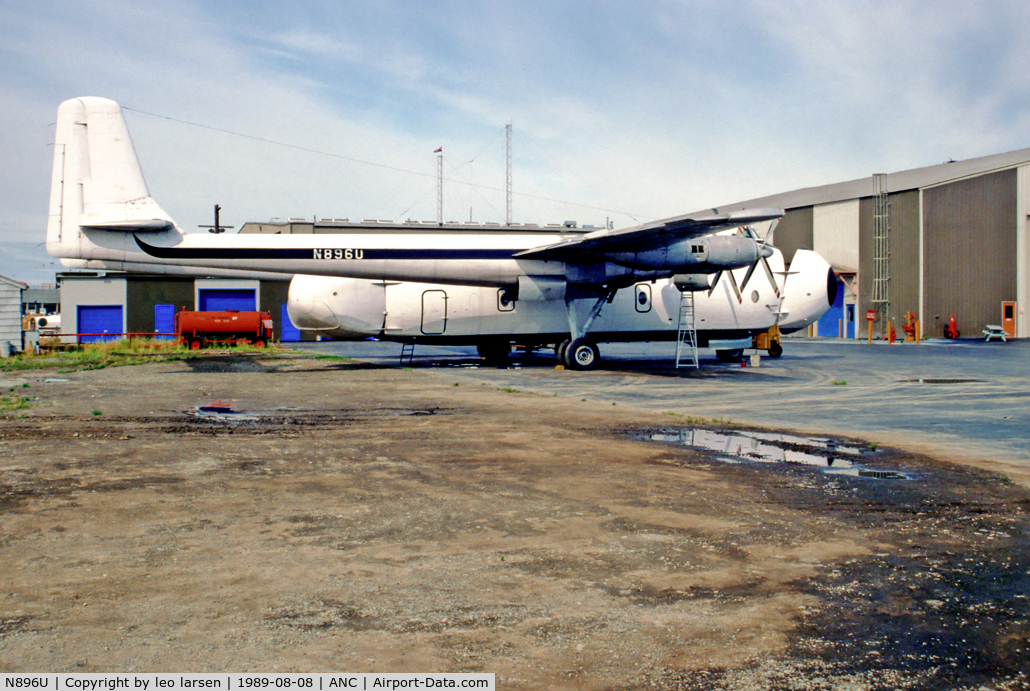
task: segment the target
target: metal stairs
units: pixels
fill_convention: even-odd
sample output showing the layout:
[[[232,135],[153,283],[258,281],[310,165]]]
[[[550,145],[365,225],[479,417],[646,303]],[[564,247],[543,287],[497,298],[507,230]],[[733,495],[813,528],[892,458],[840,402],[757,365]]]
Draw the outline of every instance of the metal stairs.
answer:
[[[412,364],[415,346],[414,342],[402,342],[402,349],[400,357],[400,365],[404,366],[406,360],[408,365]]]
[[[696,329],[695,324],[694,295],[693,291],[682,291],[681,294],[676,355],[676,367],[692,366],[696,368],[699,366],[698,361]]]

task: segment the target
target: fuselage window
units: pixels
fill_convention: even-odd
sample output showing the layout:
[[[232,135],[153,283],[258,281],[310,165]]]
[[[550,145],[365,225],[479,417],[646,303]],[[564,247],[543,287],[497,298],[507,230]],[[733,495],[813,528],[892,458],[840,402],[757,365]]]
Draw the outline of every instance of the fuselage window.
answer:
[[[509,292],[505,289],[498,289],[497,307],[498,311],[513,311],[515,306],[515,301],[511,299]]]
[[[636,301],[635,308],[638,313],[648,313],[651,309],[651,304],[652,300],[651,287],[649,284],[638,284],[636,287]]]

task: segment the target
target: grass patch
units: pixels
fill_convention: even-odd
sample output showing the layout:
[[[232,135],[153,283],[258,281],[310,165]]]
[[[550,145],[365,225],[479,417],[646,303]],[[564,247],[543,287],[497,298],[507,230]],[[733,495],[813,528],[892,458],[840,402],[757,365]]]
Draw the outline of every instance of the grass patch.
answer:
[[[11,394],[11,395],[0,397],[0,412],[7,412],[26,409],[34,405],[33,401],[30,397],[17,394]]]
[[[497,390],[509,393],[521,393],[521,390],[511,387],[502,387]]]
[[[847,385],[847,381],[845,380],[835,380],[830,383],[834,386],[845,386]]]
[[[59,373],[66,373],[148,363],[174,361],[203,357],[206,351],[186,349],[176,341],[159,341],[152,339],[134,339],[114,342],[71,345],[49,350],[39,355],[28,353],[17,354],[0,361],[0,372],[48,369],[57,369]],[[258,348],[249,344],[232,347],[234,352],[271,352],[266,348]],[[217,352],[225,352],[220,348]]]

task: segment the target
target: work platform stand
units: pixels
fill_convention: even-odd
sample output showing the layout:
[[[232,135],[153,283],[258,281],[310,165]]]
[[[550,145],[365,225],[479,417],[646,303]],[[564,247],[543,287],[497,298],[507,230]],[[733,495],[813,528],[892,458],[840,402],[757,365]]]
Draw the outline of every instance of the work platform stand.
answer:
[[[676,355],[676,367],[690,366],[699,367],[696,330],[695,322],[694,295],[693,291],[682,291],[681,294]],[[683,363],[684,354],[689,358]]]

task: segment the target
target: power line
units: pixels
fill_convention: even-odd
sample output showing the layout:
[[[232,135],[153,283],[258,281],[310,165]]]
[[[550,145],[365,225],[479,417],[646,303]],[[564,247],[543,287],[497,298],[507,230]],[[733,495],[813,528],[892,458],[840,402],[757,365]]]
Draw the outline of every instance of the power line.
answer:
[[[375,162],[284,142],[213,126],[137,109],[123,105],[122,109],[143,115],[250,140],[303,152],[416,176],[435,179],[436,175]],[[592,210],[623,215],[636,219],[641,215],[600,206],[580,203],[527,193],[513,192],[516,196]],[[446,181],[494,192],[508,193],[506,189],[448,178],[443,178]]]

